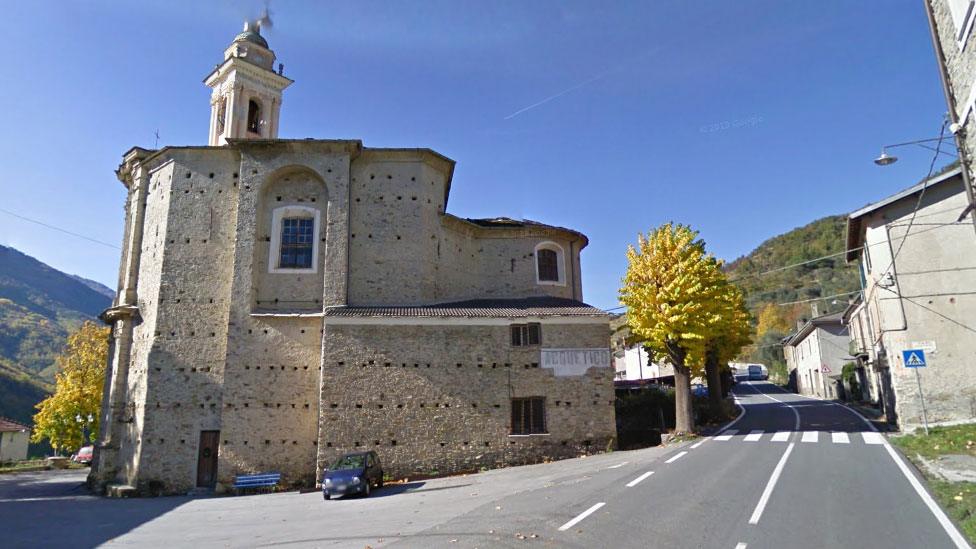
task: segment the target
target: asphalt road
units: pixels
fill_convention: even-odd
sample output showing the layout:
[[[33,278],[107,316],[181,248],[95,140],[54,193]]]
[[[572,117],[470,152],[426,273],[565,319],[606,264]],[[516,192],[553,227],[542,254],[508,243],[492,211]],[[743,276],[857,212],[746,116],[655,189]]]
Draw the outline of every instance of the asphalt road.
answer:
[[[851,547],[968,547],[938,508],[929,504],[914,472],[863,419],[843,406],[787,394],[768,383],[740,383],[735,390],[745,413],[724,431],[692,443],[631,451],[386,487],[368,497],[324,502],[319,493],[203,498],[177,497],[114,501],[83,494],[84,472],[47,472],[0,476],[0,547],[72,546],[323,547],[522,547],[527,544],[551,547],[708,547],[737,549]]]

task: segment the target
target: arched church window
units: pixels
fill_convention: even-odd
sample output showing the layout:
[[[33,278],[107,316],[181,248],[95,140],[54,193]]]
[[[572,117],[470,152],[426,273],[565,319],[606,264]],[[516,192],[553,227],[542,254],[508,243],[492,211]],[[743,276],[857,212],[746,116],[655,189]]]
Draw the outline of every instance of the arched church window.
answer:
[[[312,267],[313,255],[315,221],[313,217],[287,217],[282,220],[278,267],[285,269],[308,269]]]
[[[261,110],[260,104],[256,101],[252,99],[248,104],[247,127],[247,131],[254,133],[260,134]]]
[[[540,243],[535,247],[536,271],[537,283],[544,284],[564,285],[566,281],[564,251],[562,247],[554,242],[549,241]]]
[[[558,271],[557,253],[550,249],[540,249],[537,254],[539,277],[539,281],[559,281]]]

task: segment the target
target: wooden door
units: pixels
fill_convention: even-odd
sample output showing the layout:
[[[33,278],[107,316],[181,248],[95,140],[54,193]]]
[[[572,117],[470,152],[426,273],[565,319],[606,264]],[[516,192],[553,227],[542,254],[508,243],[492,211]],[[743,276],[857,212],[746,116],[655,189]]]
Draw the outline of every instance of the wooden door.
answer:
[[[200,435],[199,452],[197,472],[197,487],[203,487],[210,488],[214,486],[216,481],[217,461],[220,431],[201,431]]]

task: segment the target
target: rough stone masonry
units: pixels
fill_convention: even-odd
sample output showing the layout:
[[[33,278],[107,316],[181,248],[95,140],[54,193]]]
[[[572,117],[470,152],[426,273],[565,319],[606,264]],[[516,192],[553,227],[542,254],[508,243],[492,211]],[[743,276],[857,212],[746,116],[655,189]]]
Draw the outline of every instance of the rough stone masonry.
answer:
[[[446,212],[455,163],[429,149],[373,149],[356,140],[277,139],[281,91],[290,84],[257,28],[244,28],[205,83],[213,89],[210,145],[129,150],[116,174],[128,190],[118,295],[103,317],[113,328],[100,438],[90,481],[101,488],[155,494],[228,487],[237,475],[275,470],[287,485],[314,485],[323,466],[344,452],[375,450],[390,475],[440,474],[564,457],[613,447],[615,428],[607,314],[582,302],[579,254],[589,241],[580,232],[529,221],[458,218]]]

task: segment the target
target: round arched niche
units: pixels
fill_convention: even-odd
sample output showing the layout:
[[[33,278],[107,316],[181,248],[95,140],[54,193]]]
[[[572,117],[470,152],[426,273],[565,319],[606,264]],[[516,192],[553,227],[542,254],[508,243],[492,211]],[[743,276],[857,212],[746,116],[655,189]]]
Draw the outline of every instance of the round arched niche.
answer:
[[[318,311],[322,310],[323,276],[325,269],[325,242],[327,219],[328,190],[325,182],[318,173],[304,166],[287,166],[271,173],[261,188],[256,207],[255,232],[252,267],[254,298],[254,309],[258,311]]]

